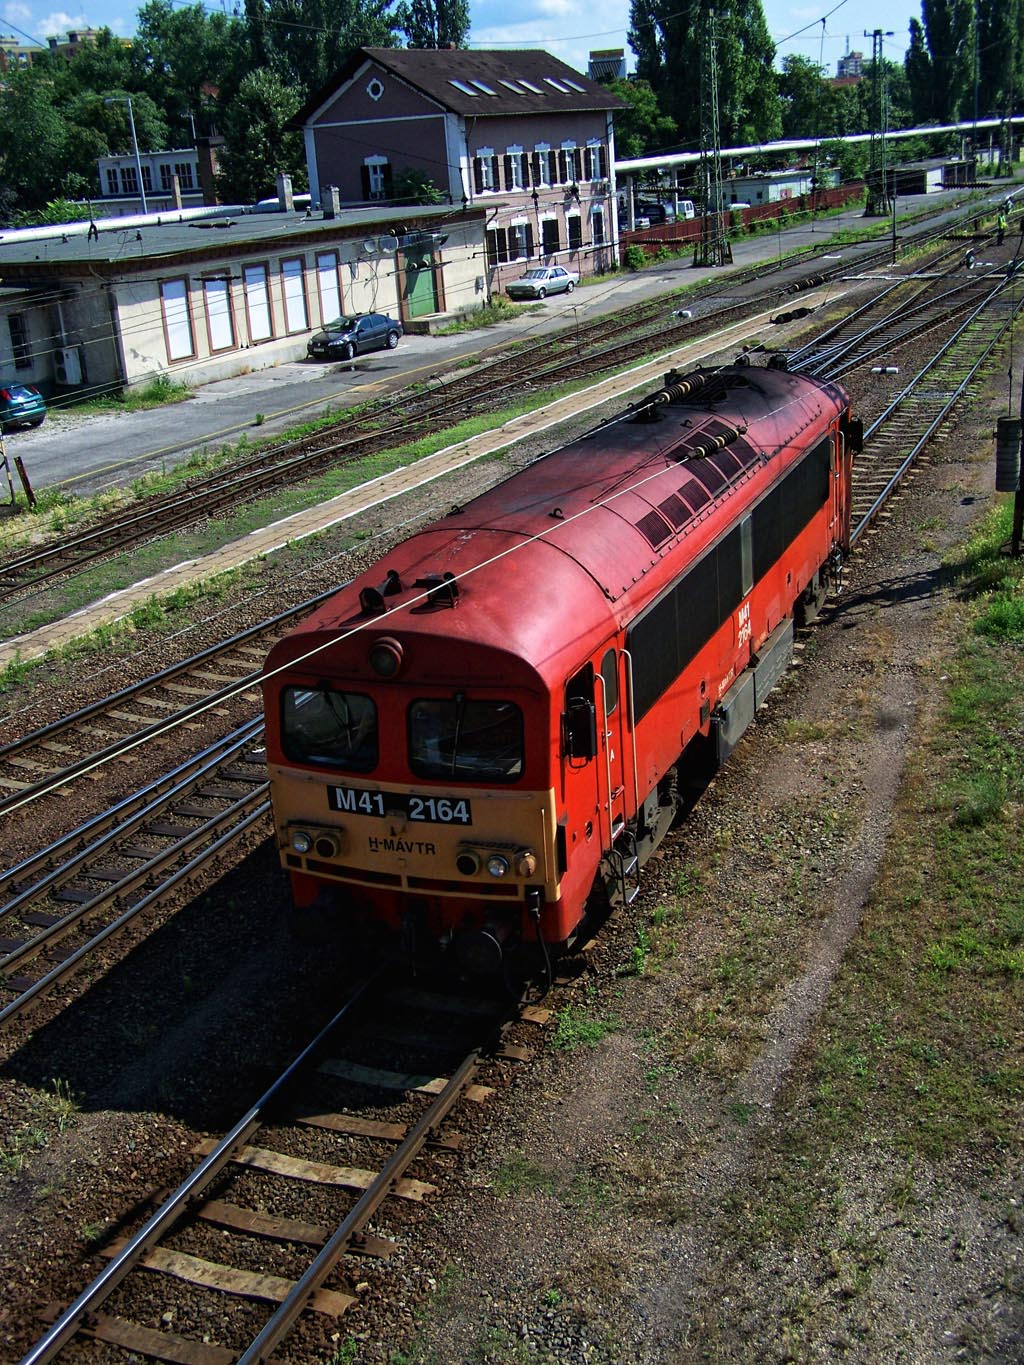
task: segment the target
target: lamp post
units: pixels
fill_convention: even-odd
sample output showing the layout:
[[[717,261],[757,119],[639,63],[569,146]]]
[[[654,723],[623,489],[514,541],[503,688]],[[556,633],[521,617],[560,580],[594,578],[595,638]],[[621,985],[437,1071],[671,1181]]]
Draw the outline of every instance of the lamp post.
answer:
[[[142,213],[146,215],[148,211],[143,180],[142,167],[133,115],[131,98],[127,96],[120,97],[108,97],[104,99],[104,105],[124,102],[127,106],[130,132],[133,151],[138,180],[138,185],[141,202]]]

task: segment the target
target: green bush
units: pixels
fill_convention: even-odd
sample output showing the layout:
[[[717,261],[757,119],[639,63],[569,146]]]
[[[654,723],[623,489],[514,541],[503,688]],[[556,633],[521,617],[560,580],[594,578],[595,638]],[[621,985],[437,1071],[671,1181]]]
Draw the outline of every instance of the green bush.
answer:
[[[647,255],[643,248],[637,243],[632,243],[626,248],[624,262],[627,269],[635,271],[644,268],[647,263]]]

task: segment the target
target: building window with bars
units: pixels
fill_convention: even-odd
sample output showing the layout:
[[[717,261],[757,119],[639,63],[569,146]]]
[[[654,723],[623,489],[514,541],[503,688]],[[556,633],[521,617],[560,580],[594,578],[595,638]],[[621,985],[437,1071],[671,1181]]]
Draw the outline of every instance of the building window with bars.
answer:
[[[25,316],[19,313],[11,313],[8,318],[8,322],[12,352],[15,368],[19,370],[32,368],[31,349]]]
[[[176,163],[174,167],[174,172],[178,175],[179,185],[182,190],[189,190],[193,188],[195,183],[194,169],[192,163]]]
[[[582,232],[582,222],[579,213],[567,216],[566,221],[568,241],[568,249],[573,250],[578,250],[582,248],[583,241]]]
[[[542,234],[542,253],[546,256],[558,254],[560,247],[560,235],[558,219],[548,218],[543,220],[541,224]]]

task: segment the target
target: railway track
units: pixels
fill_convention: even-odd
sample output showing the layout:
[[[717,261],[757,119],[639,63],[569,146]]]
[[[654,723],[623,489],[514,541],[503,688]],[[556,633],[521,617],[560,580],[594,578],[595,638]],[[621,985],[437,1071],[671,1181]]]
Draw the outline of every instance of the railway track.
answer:
[[[250,713],[257,699],[263,661],[272,644],[330,593],[321,593],[64,717],[0,745],[0,814],[9,814],[68,785],[77,778],[115,759],[127,767],[132,754],[141,759],[145,745],[182,725],[200,720],[216,710],[220,723],[233,716],[232,706],[242,705]]]
[[[21,1365],[43,1365],[86,1341],[101,1342],[160,1360],[208,1365],[264,1361],[299,1325],[309,1334],[300,1356],[327,1359],[331,1330],[357,1299],[356,1285],[373,1277],[373,1266],[399,1250],[390,1222],[395,1204],[418,1204],[436,1194],[446,1181],[463,1136],[444,1125],[461,1108],[485,1103],[494,1090],[479,1083],[484,1064],[527,1062],[530,1050],[505,1041],[514,1023],[531,1029],[548,1020],[545,1010],[399,984],[391,973],[362,981],[341,1009],[223,1137],[199,1144],[196,1167],[139,1228],[102,1251],[107,1264],[25,1356]]]
[[[263,729],[260,718],[246,724],[62,838],[27,857],[0,877],[0,1027],[22,1014],[43,995],[68,980],[116,934],[121,935],[150,908],[167,900],[177,889],[270,813],[266,774],[260,746]]]
[[[856,546],[895,492],[904,477],[998,346],[1006,339],[1024,304],[1010,290],[999,287],[959,326],[950,341],[913,378],[865,432],[865,448],[858,460],[853,487],[851,544]]]
[[[508,1025],[492,1015],[461,1041],[461,1054],[443,1029],[431,1034],[437,1018],[460,1011],[413,992],[387,996],[386,1028],[361,1030],[360,1040],[325,1030],[285,1075],[221,1140],[206,1144],[197,1167],[177,1192],[123,1243],[106,1248],[107,1267],[24,1359],[23,1365],[50,1360],[88,1339],[157,1358],[213,1365],[266,1359],[289,1331],[306,1331],[309,1342],[320,1342],[323,1323],[334,1322],[353,1305],[356,1282],[373,1276],[372,1263],[393,1254],[396,1244],[385,1221],[396,1201],[417,1202],[399,1182],[417,1179],[441,1189],[444,1163],[457,1146],[441,1125],[477,1079],[484,1059],[501,1055]],[[905,470],[1010,327],[1017,307],[998,290],[958,330],[946,360],[936,356],[871,428],[855,481],[855,535],[858,539],[893,492]],[[280,1192],[312,1187],[345,1200],[336,1220],[310,1219],[300,1192],[293,1212],[284,1212]],[[895,471],[886,473],[884,497],[875,487],[874,455],[891,432]],[[435,1117],[425,1093],[439,1090],[449,1108]],[[215,1341],[206,1340],[211,1316],[226,1325]],[[251,754],[260,741],[257,729],[243,738]],[[410,1040],[419,1052],[400,1051]],[[342,1012],[351,1024],[356,1007]]]
[[[260,721],[252,716],[265,648],[319,597],[226,641],[221,655],[215,647],[138,685],[136,701],[156,701],[160,718],[138,728],[139,707],[125,711],[127,689],[0,751],[9,762],[30,752],[33,769],[46,757],[50,768],[6,795],[1,809],[30,811],[36,801],[62,793],[84,773],[145,749],[146,743],[229,701],[250,713],[246,722],[195,760],[201,767],[191,776],[192,760],[160,781],[122,799],[111,812],[95,816],[0,878],[0,930],[5,931],[0,967],[8,1002],[0,1005],[0,1022],[14,1017],[60,981],[65,981],[114,934],[127,928],[138,913],[173,895],[180,880],[266,816],[266,794],[258,751],[263,736]],[[1007,334],[1020,307],[1002,281],[991,281],[989,291],[952,338],[871,426],[854,472],[852,540],[857,543],[982,365]],[[71,749],[71,736],[83,751],[69,765],[54,764],[54,734],[60,734],[59,749]],[[204,763],[217,764],[221,744],[228,746],[227,777],[212,777]],[[131,717],[125,734],[110,740],[109,716]],[[247,789],[244,802],[234,785],[244,773]],[[95,735],[110,742],[88,748]],[[37,964],[33,976],[25,975],[29,961]],[[876,323],[885,330],[888,313]]]
[[[380,401],[344,419],[345,436],[319,434],[270,447],[226,470],[193,481],[172,495],[100,521],[83,532],[0,562],[0,599],[20,600],[54,579],[75,573],[143,541],[195,524],[270,489],[295,482],[321,471],[437,432],[473,414],[496,410],[524,391],[606,371],[635,360],[650,349],[651,342],[678,344],[685,337],[697,338],[729,316],[742,316],[754,306],[748,297],[724,305],[718,290],[695,296],[692,317],[666,317],[666,299],[650,300],[609,318],[598,318],[490,361],[472,372],[447,378],[425,393],[403,393],[397,418],[395,398]],[[779,299],[848,273],[851,261],[834,259],[814,274],[781,280],[773,295]],[[889,249],[873,244],[860,252],[858,268],[870,270],[889,260]],[[944,233],[923,234],[919,246],[942,241]],[[725,288],[735,292],[746,282],[733,274]],[[961,247],[946,247],[939,256],[961,255]],[[760,279],[769,270],[750,271],[750,280]],[[764,308],[763,288],[755,306]],[[791,267],[771,267],[784,275]]]

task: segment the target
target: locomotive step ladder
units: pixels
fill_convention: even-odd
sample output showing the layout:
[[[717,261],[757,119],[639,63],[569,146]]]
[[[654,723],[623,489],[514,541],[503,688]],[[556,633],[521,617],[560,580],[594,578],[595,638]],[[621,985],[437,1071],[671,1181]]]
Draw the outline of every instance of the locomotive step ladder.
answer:
[[[622,821],[617,819],[612,831],[613,843],[608,853],[608,860],[611,872],[616,881],[623,904],[631,904],[640,892],[639,857],[635,832]]]

